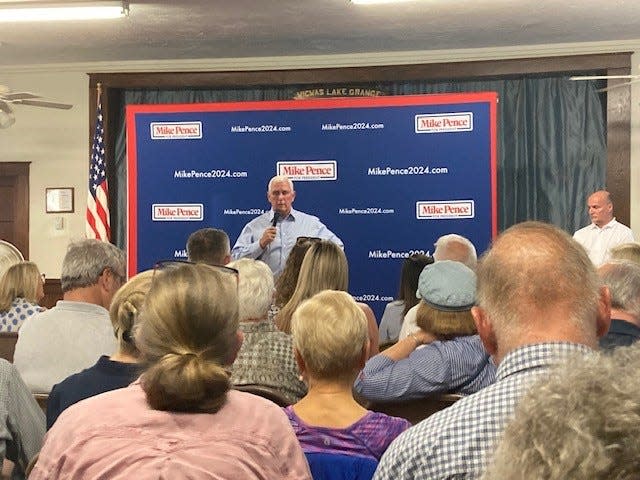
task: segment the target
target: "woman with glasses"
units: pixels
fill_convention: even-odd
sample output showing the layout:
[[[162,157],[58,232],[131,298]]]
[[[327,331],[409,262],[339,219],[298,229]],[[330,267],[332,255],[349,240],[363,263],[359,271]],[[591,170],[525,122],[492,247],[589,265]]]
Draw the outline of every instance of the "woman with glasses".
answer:
[[[38,304],[44,297],[44,274],[41,274],[36,264],[32,262],[23,261],[12,265],[7,269],[0,279],[0,332],[17,332],[21,326],[28,318],[47,309]]]
[[[138,321],[139,314],[152,281],[153,271],[145,271],[133,277],[116,292],[111,303],[109,314],[118,346],[116,353],[110,356],[102,355],[94,365],[78,373],[71,375],[58,384],[54,385],[49,395],[46,413],[48,430],[53,425],[60,414],[70,406],[84,399],[109,391],[125,387],[137,379],[140,373],[139,360],[139,353],[133,337],[133,331]]]
[[[242,341],[242,334],[238,332],[238,309],[237,278],[230,270],[199,264],[179,266],[156,272],[141,313],[140,323],[134,335],[145,368],[139,380],[127,387],[84,400],[64,411],[47,435],[44,445],[30,479],[83,479],[180,478],[203,479],[230,478],[257,479],[310,479],[307,462],[286,417],[279,407],[265,399],[231,389],[227,366],[232,364]]]
[[[288,302],[279,312],[275,318],[276,323],[280,329],[286,333],[291,333],[291,318],[297,307],[305,300],[323,290],[329,290],[348,291],[348,265],[346,257],[342,249],[332,242],[324,240],[313,243],[307,252],[302,263],[295,291]],[[370,343],[370,356],[376,355],[379,351],[379,336],[377,324],[374,313],[368,305],[360,302],[356,303],[366,316]]]

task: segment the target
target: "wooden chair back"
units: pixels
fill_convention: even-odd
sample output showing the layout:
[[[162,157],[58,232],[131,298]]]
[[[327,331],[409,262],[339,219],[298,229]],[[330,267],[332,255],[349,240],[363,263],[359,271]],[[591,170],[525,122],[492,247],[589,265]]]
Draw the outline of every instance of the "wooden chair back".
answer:
[[[367,405],[367,409],[406,419],[414,425],[433,414],[448,407],[453,404],[463,396],[456,394],[439,394],[418,399],[379,403],[371,402]]]
[[[15,347],[18,337],[18,332],[0,332],[0,358],[3,358],[12,363],[14,355]]]

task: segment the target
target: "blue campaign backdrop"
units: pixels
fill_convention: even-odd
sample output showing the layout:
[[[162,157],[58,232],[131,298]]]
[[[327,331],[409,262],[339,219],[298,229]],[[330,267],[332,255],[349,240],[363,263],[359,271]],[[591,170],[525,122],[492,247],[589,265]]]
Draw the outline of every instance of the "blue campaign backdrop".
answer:
[[[396,297],[402,260],[412,253],[431,253],[436,239],[447,232],[464,235],[474,243],[479,253],[484,251],[497,232],[496,179],[496,93],[484,93],[283,101],[172,105],[128,105],[127,110],[128,195],[128,258],[130,275],[151,267],[157,260],[185,257],[185,241],[192,231],[209,226],[226,230],[233,244],[246,222],[270,208],[266,198],[267,181],[276,174],[285,174],[293,178],[297,194],[294,208],[317,216],[343,240],[350,267],[350,294],[372,306],[379,322],[385,303]]]

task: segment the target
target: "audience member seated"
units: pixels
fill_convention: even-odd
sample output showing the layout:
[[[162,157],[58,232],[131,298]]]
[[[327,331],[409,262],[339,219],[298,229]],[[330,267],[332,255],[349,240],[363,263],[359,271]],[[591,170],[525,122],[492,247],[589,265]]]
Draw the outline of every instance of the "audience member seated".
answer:
[[[222,230],[211,228],[203,228],[192,233],[187,240],[186,248],[188,260],[195,263],[206,263],[212,265],[226,265],[231,261],[230,242],[227,234]]]
[[[0,332],[16,332],[28,318],[47,309],[38,305],[44,296],[44,279],[35,263],[26,261],[11,265],[4,273],[0,279]]]
[[[322,240],[316,237],[298,237],[287,259],[283,270],[276,280],[275,285],[275,293],[272,307],[270,313],[274,317],[281,308],[289,301],[295,290],[302,262],[306,253],[313,243]]]
[[[498,367],[495,383],[459,400],[451,406],[431,416],[398,437],[381,459],[374,478],[379,480],[478,478],[486,468],[487,456],[493,452],[518,402],[534,382],[545,377],[553,366],[564,363],[573,354],[590,355],[598,346],[598,340],[608,329],[610,303],[608,289],[601,285],[593,264],[582,247],[565,232],[553,226],[537,222],[523,222],[504,231],[479,263],[476,295],[477,305],[471,309],[475,324],[485,347]]]
[[[118,350],[110,357],[104,355],[100,357],[95,365],[80,372],[72,375],[53,387],[49,396],[46,414],[47,418],[47,429],[50,429],[60,414],[70,406],[84,399],[105,392],[125,387],[137,379],[140,373],[139,360],[139,353],[133,338],[133,332],[146,295],[150,287],[153,271],[146,271],[135,276],[117,291],[113,298],[109,312],[114,334],[118,343]]]
[[[425,267],[419,277],[418,295],[421,299],[417,311],[417,322],[420,329],[368,361],[355,383],[355,390],[368,400],[381,402],[424,397],[432,394],[447,393],[471,394],[494,382],[496,369],[478,336],[471,313],[475,298],[476,274],[462,263],[447,260],[434,263]]]
[[[449,234],[440,237],[436,242],[433,257],[436,262],[447,260],[454,261],[462,263],[475,272],[477,264],[477,255],[475,247],[471,241],[461,235],[455,234]],[[399,340],[406,338],[409,334],[417,331],[418,327],[416,321],[417,306],[412,307],[414,308],[409,309],[405,315],[399,336]]]
[[[30,461],[40,450],[45,432],[45,420],[44,413],[35,400],[13,365],[4,359],[0,359],[0,419],[0,465],[5,459],[11,461],[14,465],[12,478],[16,479],[25,478],[25,471]]]
[[[608,350],[621,346],[627,346],[631,345],[640,339],[640,265],[631,261],[611,260],[598,268],[598,272],[603,284],[609,288],[611,299],[611,322],[608,333],[600,339],[600,347]]]
[[[62,264],[61,283],[63,298],[51,309],[34,316],[21,328],[14,355],[14,363],[25,382],[33,393],[49,393],[52,386],[70,375],[93,365],[101,355],[110,355],[116,348],[116,343],[110,323],[108,309],[114,294],[126,279],[124,252],[109,243],[91,239],[70,243]]]
[[[424,267],[434,262],[432,257],[420,254],[414,254],[405,259],[402,269],[398,299],[391,302],[386,305],[379,327],[379,338],[380,344],[397,342],[404,317],[410,309],[418,303],[418,299],[416,293],[419,275]]]
[[[628,260],[640,265],[640,244],[636,242],[632,242],[628,243],[621,244],[610,249],[611,260]]]
[[[226,369],[233,361],[242,341],[242,334],[238,330],[237,278],[229,271],[203,264],[185,264],[156,272],[142,310],[139,325],[135,332],[135,341],[146,369],[138,380],[129,386],[83,400],[64,411],[48,433],[30,479],[38,480],[107,478],[111,480],[141,478],[222,478],[311,480],[307,462],[282,409],[266,399],[230,389],[230,379]]]
[[[328,240],[323,240],[314,243],[306,253],[303,261],[295,290],[291,298],[275,317],[275,321],[279,328],[286,333],[291,333],[291,319],[294,311],[303,301],[324,290],[330,290],[347,291],[348,285],[348,265],[346,257],[343,251],[340,247]],[[377,324],[374,313],[368,305],[358,302],[357,304],[363,311],[367,319],[370,344],[370,356],[379,353],[379,337]]]
[[[291,336],[279,330],[273,321],[268,318],[268,311],[272,301],[274,289],[273,272],[264,262],[247,258],[243,258],[227,265],[238,270],[239,274],[238,286],[240,330],[245,337],[237,357],[233,364],[231,379],[235,385],[257,384],[271,387],[279,391],[287,400],[289,404],[296,402],[306,394],[307,388],[299,378],[300,374],[294,358]]]
[[[640,471],[640,443],[637,438],[640,427],[640,375],[637,370],[640,363],[640,348],[634,347],[616,349],[611,355],[597,355],[576,359],[564,368],[558,369],[550,378],[535,385],[519,404],[513,420],[507,426],[501,441],[494,455],[494,462],[482,478],[489,480],[558,480],[573,479],[610,480],[637,479]]]
[[[302,447],[306,454],[321,453],[345,454],[378,460],[394,438],[410,426],[408,421],[376,412],[368,411],[353,399],[352,388],[353,382],[368,356],[367,322],[364,314],[350,295],[344,292],[332,291],[323,291],[302,303],[294,313],[291,326],[297,362],[309,388],[308,394],[299,402],[285,409]]]

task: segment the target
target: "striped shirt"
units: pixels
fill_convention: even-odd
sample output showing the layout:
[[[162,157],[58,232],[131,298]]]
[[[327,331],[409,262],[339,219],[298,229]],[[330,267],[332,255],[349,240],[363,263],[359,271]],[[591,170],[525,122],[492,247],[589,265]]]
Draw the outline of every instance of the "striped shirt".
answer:
[[[517,349],[507,354],[499,366],[495,383],[473,395],[466,397],[423,421],[396,439],[382,458],[373,480],[396,480],[420,478],[429,479],[447,479],[478,478],[482,473],[487,461],[487,454],[494,450],[507,423],[511,419],[518,401],[525,394],[529,387],[553,366],[562,363],[572,354],[586,354],[593,351],[583,345],[562,342],[528,345]]]
[[[477,335],[460,337],[446,341],[436,341],[414,350],[407,358],[395,361],[382,354],[377,355],[369,360],[354,385],[357,392],[369,400],[381,402],[403,399],[419,398],[431,394],[452,392],[466,394],[471,394],[489,385],[495,381],[496,368]]]

